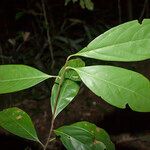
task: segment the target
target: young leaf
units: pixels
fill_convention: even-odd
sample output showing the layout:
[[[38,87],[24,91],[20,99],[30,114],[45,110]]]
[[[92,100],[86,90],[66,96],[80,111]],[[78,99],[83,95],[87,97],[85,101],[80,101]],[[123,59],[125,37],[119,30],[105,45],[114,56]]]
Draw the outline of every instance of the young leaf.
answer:
[[[90,67],[86,67],[74,68],[78,73],[85,85],[92,91],[97,95],[100,96],[106,101],[112,105],[113,105],[120,108],[125,108],[127,103],[133,110],[143,112],[150,112],[150,83],[148,79],[147,79],[142,75],[138,73],[125,69],[117,67],[109,66],[88,66]]]
[[[35,85],[51,77],[51,76],[44,73],[34,68],[28,66],[22,65],[0,65],[0,94],[8,93],[13,92],[19,91],[25,89],[26,89]]]
[[[89,43],[87,47],[75,54],[73,55],[76,56],[82,56],[101,60],[112,61],[138,61],[148,59],[150,58],[150,30],[149,32],[150,26],[150,19],[144,19],[142,23],[143,24],[139,24],[137,20],[132,21],[122,24],[111,29],[99,36],[90,43]]]
[[[114,144],[111,141],[109,136],[106,132],[106,131],[100,128],[96,127],[97,126],[93,124],[85,121],[83,121],[81,122],[75,123],[71,125],[67,126],[64,126],[59,128],[55,130],[56,135],[61,137],[60,138],[60,139],[66,148],[68,150],[106,150],[115,150]]]
[[[15,107],[13,108],[6,109],[2,111],[0,111],[0,126],[10,132],[23,138],[39,142],[39,140],[36,133],[34,126],[30,118],[27,113],[26,113],[20,109]]]
[[[79,90],[80,87],[79,86],[76,82],[72,81],[73,80],[66,79],[63,83],[61,87],[59,98],[58,97],[58,102],[56,108],[55,117],[70,103],[77,94]],[[56,97],[58,89],[58,87],[59,85],[55,83],[52,89],[51,100],[51,104],[52,112],[54,115],[54,111],[56,103]]]
[[[79,76],[76,71],[69,69],[67,70],[66,70],[65,74],[65,78],[68,79],[75,81],[81,81],[80,77]],[[78,67],[84,67],[85,65],[85,63],[82,59],[78,58],[76,59],[72,59],[68,61],[67,66],[68,68],[68,66],[71,67],[77,68]],[[59,75],[60,77],[64,68],[63,66],[59,73]]]

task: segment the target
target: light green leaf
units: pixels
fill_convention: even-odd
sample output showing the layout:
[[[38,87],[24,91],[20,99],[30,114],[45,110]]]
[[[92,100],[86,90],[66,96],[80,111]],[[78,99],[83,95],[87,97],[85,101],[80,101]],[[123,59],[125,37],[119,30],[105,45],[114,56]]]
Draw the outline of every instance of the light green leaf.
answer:
[[[0,94],[8,93],[13,92],[19,91],[25,89],[26,89],[35,85],[51,77],[51,76],[44,73],[34,68],[28,66],[22,65],[0,65]]]
[[[15,107],[13,108],[6,109],[2,111],[0,111],[0,126],[10,132],[23,138],[35,141],[40,142],[38,138],[33,124],[30,118],[27,113],[26,113],[20,109]]]
[[[110,139],[109,135],[106,132],[106,131],[100,128],[96,127],[97,126],[93,124],[85,121],[80,122],[76,123],[68,126],[64,126],[59,128],[55,130],[56,135],[61,137],[60,138],[60,139],[66,148],[68,150],[106,150],[114,150],[115,148],[113,144]]]
[[[60,94],[58,99],[58,103],[57,103],[55,115],[54,117],[55,117],[70,103],[77,94],[79,90],[80,86],[79,88],[79,85],[75,82],[71,80],[68,79],[64,80],[64,81],[61,87]],[[56,103],[56,97],[58,90],[58,88],[59,84],[55,83],[52,89],[51,100],[51,104],[52,112],[54,115],[54,111]]]
[[[125,108],[127,103],[133,110],[143,112],[150,112],[150,84],[149,80],[142,75],[138,73],[125,69],[117,67],[109,66],[90,66],[88,67],[72,68],[77,71],[82,80],[87,87],[97,95],[102,97],[105,101],[114,106],[121,108]]]
[[[148,59],[150,58],[150,29],[150,19],[144,19],[142,23],[143,24],[139,24],[137,20],[132,21],[122,24],[111,29],[99,36],[90,43],[89,43],[87,47],[75,54],[73,55],[76,56],[82,56],[101,60],[112,61],[138,61]]]

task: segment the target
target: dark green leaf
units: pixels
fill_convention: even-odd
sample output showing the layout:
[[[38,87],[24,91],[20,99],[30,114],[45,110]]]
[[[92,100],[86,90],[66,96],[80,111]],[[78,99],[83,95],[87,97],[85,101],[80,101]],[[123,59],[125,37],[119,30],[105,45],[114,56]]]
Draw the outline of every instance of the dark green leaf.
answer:
[[[28,66],[22,65],[0,65],[0,94],[14,92],[29,88],[51,77],[51,76],[44,73],[34,68]]]
[[[34,126],[30,118],[27,113],[26,113],[20,109],[15,107],[13,108],[6,109],[2,111],[0,111],[0,126],[7,130],[8,131],[23,138],[39,142],[39,140],[36,133]]]
[[[150,19],[144,19],[144,21],[140,25],[137,20],[132,21],[122,24],[111,29],[106,32],[95,39],[86,47],[82,50],[75,54],[73,55],[78,56],[82,56],[101,60],[114,61],[138,61],[148,59],[150,58],[150,29]]]
[[[109,136],[106,132],[106,131],[102,129],[95,126],[95,125],[85,121],[82,121],[68,126],[64,126],[59,128],[55,130],[56,135],[59,136],[62,142],[67,149],[68,150],[106,150],[114,150],[115,148],[109,137]]]
[[[137,111],[146,112],[150,112],[150,83],[148,79],[147,79],[142,75],[138,73],[125,69],[117,67],[109,66],[90,66],[88,67],[75,68],[73,69],[77,71],[85,85],[92,91],[97,95],[100,96],[106,101],[112,105],[116,106],[120,108],[125,108],[127,103],[133,110]]]

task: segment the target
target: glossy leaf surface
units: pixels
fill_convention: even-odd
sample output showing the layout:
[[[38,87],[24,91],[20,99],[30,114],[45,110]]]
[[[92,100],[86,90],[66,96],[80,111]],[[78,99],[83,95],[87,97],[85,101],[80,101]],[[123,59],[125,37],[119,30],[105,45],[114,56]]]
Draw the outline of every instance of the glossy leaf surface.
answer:
[[[106,101],[112,105],[113,105],[120,108],[125,108],[127,103],[134,111],[149,112],[150,110],[150,84],[149,80],[142,75],[138,73],[125,69],[117,67],[109,66],[90,66],[88,67],[75,68],[73,69],[77,71],[85,85],[92,91],[97,95],[100,96]]]
[[[25,89],[26,89],[35,85],[51,77],[51,76],[44,73],[34,68],[24,65],[0,65],[0,94],[8,93],[13,92],[19,91]]]
[[[109,136],[106,132],[106,131],[102,129],[97,127],[94,124],[84,121],[76,123],[75,123],[71,125],[67,126],[59,127],[61,128],[56,129],[55,132],[57,136],[60,136],[60,139],[66,148],[68,150],[106,150],[114,150],[115,148],[109,137]]]
[[[90,43],[89,43],[87,47],[75,54],[77,56],[82,56],[101,60],[112,61],[138,61],[148,59],[150,58],[150,29],[150,19],[144,19],[142,23],[143,24],[139,24],[137,20],[132,21],[122,24],[111,29],[99,36]]]
[[[34,126],[30,118],[27,113],[26,113],[20,109],[15,107],[13,108],[9,108],[2,111],[0,111],[0,126],[10,132],[23,138],[35,141],[38,141],[39,143],[39,140],[36,133]]]
[[[79,88],[79,85],[75,82],[71,80],[68,79],[64,80],[64,81],[61,87],[60,94],[58,100],[58,102],[56,108],[55,117],[70,103],[77,94],[79,90],[80,86]],[[54,109],[56,101],[56,97],[58,90],[58,88],[59,84],[55,83],[52,89],[51,100],[51,105],[53,115],[54,113]]]

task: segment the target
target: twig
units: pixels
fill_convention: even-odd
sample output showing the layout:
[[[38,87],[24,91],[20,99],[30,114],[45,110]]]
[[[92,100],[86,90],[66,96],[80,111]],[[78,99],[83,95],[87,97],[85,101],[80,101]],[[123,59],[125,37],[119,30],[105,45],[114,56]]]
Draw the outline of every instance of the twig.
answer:
[[[1,45],[0,46],[0,55],[3,56],[3,51]],[[2,61],[2,64],[4,64],[4,60],[3,57],[0,57]]]
[[[49,133],[46,143],[44,146],[43,150],[46,150],[50,141],[50,138],[54,127],[54,123],[55,119],[54,118],[54,114],[52,117],[50,130]]]
[[[66,70],[65,69],[67,66],[67,64],[69,60],[72,56],[71,54],[67,59],[65,65],[64,64],[64,69],[62,73],[58,88],[55,102],[53,114],[52,113],[51,125],[48,137],[45,145],[43,150],[46,150],[48,145],[51,140],[50,139],[54,126],[55,118],[56,118],[55,113],[56,115],[56,110],[58,102],[58,101],[60,94],[62,84],[63,84],[65,72]]]
[[[139,23],[141,23],[143,19],[144,14],[147,7],[148,1],[149,0],[145,0],[144,5],[139,18]]]
[[[132,20],[133,18],[132,5],[132,0],[128,0],[128,16],[129,20]]]
[[[39,140],[38,139],[39,144],[44,148],[44,144]]]
[[[145,16],[147,17],[145,18],[149,18],[149,3],[147,3],[147,7]]]
[[[122,21],[122,16],[121,5],[120,0],[118,0],[118,10],[119,22],[120,24]]]
[[[54,64],[55,66],[55,61],[53,52],[53,48],[50,35],[49,23],[48,22],[46,11],[44,0],[41,0],[42,4],[42,8],[45,22],[47,31],[47,35],[49,48],[50,53],[51,57],[52,64],[51,65],[51,69],[53,72]]]
[[[16,53],[17,52],[21,49],[24,44],[24,41],[20,44],[19,45],[16,49]]]

